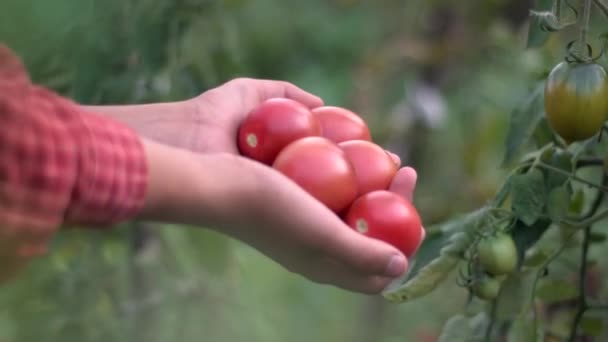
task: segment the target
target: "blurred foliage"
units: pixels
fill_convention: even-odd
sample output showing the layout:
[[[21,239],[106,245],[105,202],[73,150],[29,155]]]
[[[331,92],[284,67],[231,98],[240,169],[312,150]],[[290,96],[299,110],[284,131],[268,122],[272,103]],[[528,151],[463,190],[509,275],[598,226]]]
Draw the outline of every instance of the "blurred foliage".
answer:
[[[415,166],[420,174],[415,201],[427,226],[478,207],[493,196],[506,171],[500,168],[509,115],[530,89],[530,85],[544,75],[563,54],[561,43],[551,39],[543,49],[524,50],[530,1],[484,0],[457,2],[441,0],[381,1],[335,0],[327,1],[229,0],[1,0],[0,5],[0,40],[16,51],[24,60],[34,80],[82,103],[93,104],[158,102],[189,98],[238,76],[287,80],[323,97],[327,103],[354,109],[369,122],[375,139],[401,155],[404,163]],[[66,231],[59,234],[49,255],[35,262],[18,280],[0,289],[0,341],[59,341],[265,341],[423,341],[437,332],[449,316],[459,311],[466,300],[466,290],[447,284],[428,297],[400,306],[387,304],[381,299],[357,295],[311,283],[289,273],[248,247],[198,227],[163,227],[135,222],[108,231]]]

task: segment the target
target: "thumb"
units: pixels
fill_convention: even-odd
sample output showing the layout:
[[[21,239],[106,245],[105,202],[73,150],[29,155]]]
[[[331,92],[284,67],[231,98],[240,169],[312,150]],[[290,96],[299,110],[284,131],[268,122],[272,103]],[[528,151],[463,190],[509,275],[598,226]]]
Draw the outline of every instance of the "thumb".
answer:
[[[408,260],[401,252],[392,246],[380,240],[371,238],[357,232],[347,227],[338,234],[332,234],[324,244],[329,248],[324,248],[331,256],[353,270],[361,274],[368,275],[375,275],[393,278],[400,276],[408,269]]]

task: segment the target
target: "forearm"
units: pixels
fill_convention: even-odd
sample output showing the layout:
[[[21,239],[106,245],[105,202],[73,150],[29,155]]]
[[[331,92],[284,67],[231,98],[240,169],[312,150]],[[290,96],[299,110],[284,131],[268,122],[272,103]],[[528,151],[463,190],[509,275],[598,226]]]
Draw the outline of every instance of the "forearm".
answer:
[[[198,118],[197,113],[197,109],[191,101],[187,100],[183,101],[148,104],[124,105],[99,105],[93,106],[85,105],[81,105],[82,109],[101,114],[104,116],[120,122],[128,126],[142,136],[152,140],[158,141],[173,146],[186,146],[194,139],[197,134],[192,123]]]

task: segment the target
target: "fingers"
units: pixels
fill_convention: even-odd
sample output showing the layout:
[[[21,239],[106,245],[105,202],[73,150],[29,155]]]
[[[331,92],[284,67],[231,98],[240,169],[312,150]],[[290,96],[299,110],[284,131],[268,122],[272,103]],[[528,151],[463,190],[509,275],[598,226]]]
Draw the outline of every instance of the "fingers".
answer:
[[[310,108],[315,108],[323,105],[324,104],[323,100],[319,97],[304,90],[289,82],[283,81],[249,79],[242,79],[241,81],[250,85],[257,90],[259,102],[272,98],[280,97],[287,98],[297,101]]]
[[[395,163],[396,163],[397,167],[400,167],[401,165],[401,160],[399,156],[398,155],[387,150],[385,150],[388,155],[392,158]]]
[[[359,292],[366,294],[378,294],[395,278],[386,277],[375,275],[369,275],[363,274],[351,269],[340,262],[332,259],[323,259],[321,260],[313,259],[312,262],[307,262],[299,267],[302,274],[317,283],[333,285],[346,290]]]
[[[408,262],[404,255],[395,248],[382,241],[370,238],[360,234],[345,226],[346,229],[328,236],[322,243],[321,247],[325,254],[336,260],[359,274],[369,276],[373,275],[391,278],[396,278],[405,272],[408,266]]]
[[[393,179],[390,185],[389,190],[399,194],[411,201],[413,201],[414,190],[415,190],[417,179],[417,173],[413,168],[409,167],[402,167],[397,173]]]
[[[319,97],[310,93],[309,93],[294,85],[289,83],[284,83],[285,97],[289,98],[301,103],[310,108],[314,108],[319,107],[324,105],[323,100]]]

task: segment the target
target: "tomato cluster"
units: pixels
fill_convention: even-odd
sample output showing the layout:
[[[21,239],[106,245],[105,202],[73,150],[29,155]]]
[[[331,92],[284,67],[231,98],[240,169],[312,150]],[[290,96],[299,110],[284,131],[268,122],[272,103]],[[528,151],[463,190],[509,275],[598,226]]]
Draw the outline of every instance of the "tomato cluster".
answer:
[[[473,282],[472,291],[479,299],[489,300],[496,298],[500,291],[502,283],[508,274],[516,270],[518,261],[517,249],[514,241],[510,235],[501,232],[489,237],[487,237],[480,241],[477,247],[477,254],[478,266],[481,272],[480,277]]]
[[[276,98],[267,100],[252,111],[240,126],[238,136],[240,154],[272,167],[285,175],[343,219],[351,228],[367,236],[387,242],[399,249],[408,257],[412,256],[423,238],[423,230],[420,217],[415,207],[405,198],[388,190],[399,165],[381,146],[373,142],[368,125],[359,115],[347,109],[334,106],[323,106],[311,110],[294,100]]]

